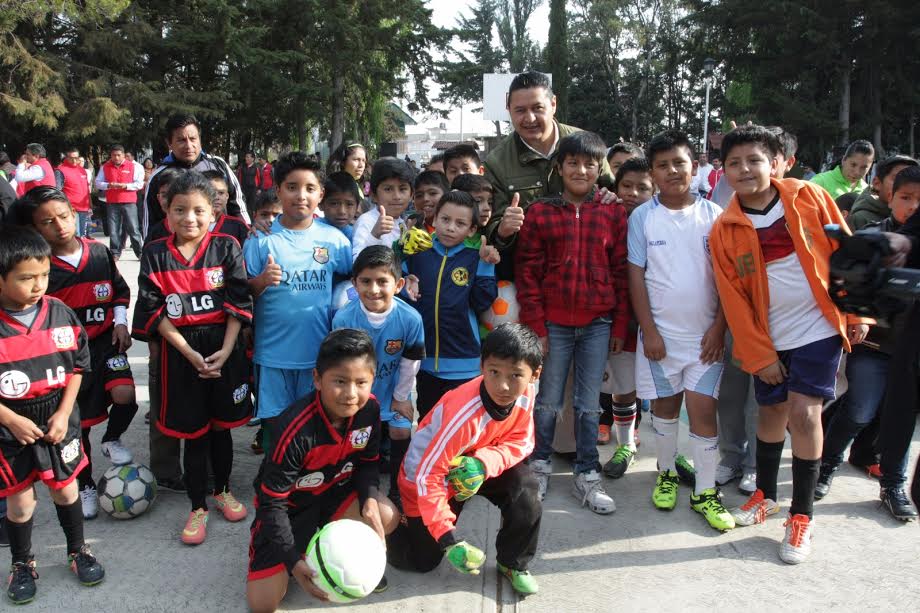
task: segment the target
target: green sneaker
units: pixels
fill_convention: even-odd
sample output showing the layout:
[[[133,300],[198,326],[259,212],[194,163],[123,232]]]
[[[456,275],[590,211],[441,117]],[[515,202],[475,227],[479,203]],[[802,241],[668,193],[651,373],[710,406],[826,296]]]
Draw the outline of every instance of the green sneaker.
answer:
[[[519,594],[523,596],[527,596],[537,593],[538,589],[537,581],[529,571],[512,569],[498,563],[497,568],[498,572],[506,577],[510,580],[512,588]]]
[[[604,474],[610,478],[617,479],[623,476],[635,459],[636,450],[628,445],[619,445],[611,459],[604,465],[603,470]]]
[[[705,490],[698,496],[691,494],[690,499],[690,505],[693,510],[703,515],[711,527],[724,532],[735,528],[735,522],[734,518],[731,514],[723,505],[719,498],[716,488],[710,488]]]
[[[690,488],[695,488],[696,471],[692,464],[687,459],[685,456],[678,454],[675,458],[676,469],[680,479],[681,483]]]
[[[661,471],[658,475],[652,497],[655,507],[661,510],[672,510],[676,507],[679,482],[679,475],[674,471]]]

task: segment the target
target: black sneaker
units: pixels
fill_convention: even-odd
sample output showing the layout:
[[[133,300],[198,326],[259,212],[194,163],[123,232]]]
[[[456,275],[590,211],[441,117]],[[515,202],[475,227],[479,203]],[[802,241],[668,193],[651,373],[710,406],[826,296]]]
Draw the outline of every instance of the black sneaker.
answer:
[[[183,493],[187,492],[183,477],[174,478],[157,479],[157,484],[158,490],[165,490],[178,493]]]
[[[695,488],[696,478],[696,471],[685,456],[678,454],[675,458],[675,466],[680,482],[687,487]],[[660,466],[656,463],[658,472],[661,471]]]
[[[257,455],[260,455],[264,453],[264,450],[262,446],[262,439],[263,433],[261,427],[257,432],[252,441],[250,445],[252,452]]]
[[[27,562],[16,562],[11,565],[8,583],[7,596],[16,605],[26,604],[33,601],[37,592],[36,581],[39,577],[36,568],[34,559]]]
[[[814,493],[814,497],[816,500],[820,500],[828,494],[837,468],[826,464],[822,463],[819,470],[819,474]]]
[[[9,547],[10,545],[8,534],[6,527],[6,517],[0,517],[0,547]]]
[[[915,520],[918,516],[917,511],[911,503],[902,487],[892,487],[890,488],[881,488],[880,493],[880,498],[882,502],[888,509],[894,518],[905,522]]]
[[[96,559],[92,553],[88,545],[84,544],[78,552],[68,556],[70,569],[76,574],[80,583],[85,586],[94,586],[102,582],[105,576],[105,572],[102,566]]]
[[[374,593],[380,593],[386,591],[388,588],[388,582],[386,576],[383,576],[378,584],[374,589]]]

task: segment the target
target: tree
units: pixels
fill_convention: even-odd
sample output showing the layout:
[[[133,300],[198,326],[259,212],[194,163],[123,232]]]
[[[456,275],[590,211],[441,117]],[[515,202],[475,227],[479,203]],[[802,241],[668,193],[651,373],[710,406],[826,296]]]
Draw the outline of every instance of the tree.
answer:
[[[540,58],[539,50],[527,32],[527,24],[533,13],[543,0],[497,0],[497,5],[499,17],[498,22],[499,39],[502,45],[509,70],[513,73],[519,73],[533,66]]]
[[[494,0],[479,0],[472,8],[472,16],[461,15],[450,35],[458,40],[459,45],[451,45],[459,59],[453,60],[443,60],[438,62],[438,81],[442,86],[439,101],[447,103],[453,106],[469,102],[481,102],[483,91],[482,74],[499,72],[503,67],[503,53],[494,45],[494,34],[497,28],[496,19],[497,7]]]
[[[565,0],[550,0],[550,25],[547,45],[544,52],[545,63],[553,77],[553,89],[557,98],[557,116],[560,121],[566,121],[568,108],[569,62],[567,18]]]

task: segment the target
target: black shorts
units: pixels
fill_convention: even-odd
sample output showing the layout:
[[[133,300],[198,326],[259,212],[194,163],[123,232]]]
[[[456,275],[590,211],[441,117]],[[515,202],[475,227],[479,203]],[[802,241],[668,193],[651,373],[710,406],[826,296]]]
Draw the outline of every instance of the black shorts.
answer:
[[[330,522],[341,518],[349,507],[357,498],[357,493],[353,487],[333,487],[317,497],[316,504],[303,508],[290,510],[288,515],[294,537],[296,550],[305,554],[310,540],[321,527]],[[282,572],[286,572],[285,559],[278,548],[261,529],[261,520],[256,517],[251,526],[251,538],[249,550],[250,560],[247,580],[251,581],[266,578]]]
[[[7,428],[0,426],[0,499],[9,496],[28,488],[36,481],[42,481],[51,489],[61,489],[70,484],[87,463],[82,447],[80,417],[76,407],[71,413],[66,434],[59,444],[53,445],[42,440],[26,445],[21,445]],[[62,393],[57,392],[30,402],[19,403],[9,408],[33,421],[43,430],[47,430],[47,420],[58,408]]]
[[[87,428],[105,421],[108,417],[108,409],[112,402],[110,393],[113,388],[120,385],[134,386],[133,375],[126,354],[118,351],[116,346],[112,345],[112,334],[110,330],[90,341],[89,345],[91,357],[91,372],[83,378],[77,400],[82,427]]]
[[[234,428],[246,424],[252,416],[252,404],[250,394],[250,364],[246,361],[242,343],[238,340],[235,348],[221,369],[221,377],[216,379],[203,379],[184,356],[168,342],[161,340],[160,372],[161,405],[156,424],[162,433],[175,438],[194,439],[205,435],[213,425],[226,429]],[[203,356],[207,357],[220,349],[224,338],[224,326],[212,325],[180,328],[180,332],[190,345]]]

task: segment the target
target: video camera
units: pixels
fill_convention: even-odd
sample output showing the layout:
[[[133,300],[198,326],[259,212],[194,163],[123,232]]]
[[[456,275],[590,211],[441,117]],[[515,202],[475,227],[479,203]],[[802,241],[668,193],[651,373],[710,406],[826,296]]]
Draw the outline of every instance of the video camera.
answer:
[[[830,294],[834,302],[842,311],[862,316],[889,320],[895,314],[904,309],[909,302],[920,298],[920,270],[903,268],[888,268],[884,266],[885,259],[892,254],[888,240],[884,233],[876,230],[860,230],[849,236],[837,224],[825,225],[825,231],[828,236],[838,241],[839,247],[830,258],[831,279]]]

